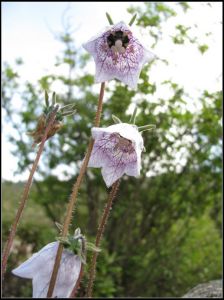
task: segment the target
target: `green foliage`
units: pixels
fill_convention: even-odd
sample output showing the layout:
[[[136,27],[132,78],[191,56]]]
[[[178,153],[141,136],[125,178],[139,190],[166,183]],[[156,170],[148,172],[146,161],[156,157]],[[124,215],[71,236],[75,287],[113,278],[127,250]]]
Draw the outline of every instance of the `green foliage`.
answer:
[[[208,49],[209,48],[208,45],[204,44],[203,45],[199,45],[199,47],[198,47],[201,53],[204,54]]]
[[[93,295],[100,297],[180,297],[189,289],[195,285],[221,276],[221,111],[222,96],[220,92],[202,91],[197,100],[186,89],[168,78],[160,84],[169,91],[169,99],[165,93],[163,98],[155,99],[154,94],[161,87],[153,82],[150,75],[151,63],[142,70],[137,92],[133,91],[118,81],[106,84],[105,100],[101,125],[106,126],[113,124],[112,114],[124,122],[129,122],[133,109],[133,104],[137,104],[139,113],[136,117],[136,125],[155,124],[157,129],[152,132],[143,132],[146,151],[143,155],[142,169],[140,178],[124,177],[107,226],[98,259],[97,274]],[[63,105],[74,103],[78,114],[64,119],[64,125],[60,132],[47,142],[38,172],[42,179],[34,182],[31,195],[18,231],[18,241],[8,267],[4,295],[22,297],[30,296],[30,284],[11,275],[10,270],[26,259],[29,255],[55,239],[57,232],[53,222],[63,223],[67,202],[87,146],[95,114],[98,95],[93,88],[93,76],[85,71],[89,61],[89,54],[79,53],[75,48],[68,26],[63,33],[59,34],[58,38],[65,46],[62,56],[55,59],[59,69],[62,63],[67,66],[68,73],[63,75],[50,74],[41,78],[36,85],[26,82],[20,89],[21,99],[24,105],[18,113],[12,106],[13,98],[18,89],[19,69],[22,65],[16,65],[15,69],[6,64],[3,71],[3,102],[7,120],[17,133],[9,139],[15,146],[14,154],[19,158],[18,173],[27,169],[33,160],[32,142],[24,134],[35,127],[36,121],[44,105],[43,90],[51,91],[51,84],[58,79],[67,88],[67,93],[59,95],[57,101]],[[84,235],[93,242],[107,194],[99,169],[89,169],[80,190],[72,228],[80,227]],[[129,12],[138,14],[137,24],[147,29],[154,41],[154,47],[162,38],[162,25],[170,18],[175,18],[176,11],[164,2],[147,2],[144,8],[130,8]],[[3,239],[4,241],[19,199],[17,197],[21,192],[14,184],[4,183],[3,198]],[[177,35],[171,38],[175,47],[187,41],[196,45],[202,54],[207,50],[207,46],[191,36],[190,29],[181,24],[176,24]],[[88,277],[86,273],[78,296],[84,296]],[[188,2],[180,2],[176,4],[187,13],[190,9]],[[61,166],[71,166],[70,170],[59,171]],[[91,255],[87,255],[87,270]],[[19,120],[14,120],[15,114]]]

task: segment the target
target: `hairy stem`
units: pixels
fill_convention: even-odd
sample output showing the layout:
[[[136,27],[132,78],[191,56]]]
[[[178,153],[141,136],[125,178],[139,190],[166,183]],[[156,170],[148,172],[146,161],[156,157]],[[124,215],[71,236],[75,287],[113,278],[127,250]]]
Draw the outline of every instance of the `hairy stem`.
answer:
[[[21,199],[18,210],[16,214],[15,219],[11,227],[8,239],[7,240],[3,253],[2,260],[2,275],[3,277],[6,269],[8,259],[13,242],[16,232],[19,221],[21,217],[27,201],[30,188],[32,184],[32,180],[35,172],[37,168],[39,160],[43,151],[45,142],[46,142],[47,136],[55,119],[59,106],[55,106],[57,107],[53,110],[47,126],[46,128],[39,147],[37,154],[31,169],[30,172],[29,177],[24,187],[23,193]]]
[[[76,202],[78,191],[87,168],[89,160],[93,147],[94,143],[94,139],[91,139],[88,146],[86,154],[81,167],[80,172],[74,185],[69,200],[69,204],[68,204],[66,216],[64,221],[62,233],[62,237],[66,237],[67,233],[68,233],[69,225],[71,222],[72,215]],[[53,269],[51,277],[48,291],[47,296],[48,298],[52,297],[53,292],[56,281],[59,268],[62,254],[63,250],[63,246],[60,242],[57,252]],[[99,97],[97,110],[95,119],[94,124],[95,127],[99,127],[100,123],[101,111],[102,113],[103,97],[105,88],[105,84],[104,81],[101,85],[100,93]]]
[[[113,202],[113,201],[116,196],[120,184],[120,180],[119,178],[112,186],[111,192],[110,192],[107,203],[104,209],[100,223],[98,229],[95,242],[95,246],[99,248],[100,244],[105,228],[110,212]],[[97,252],[94,252],[91,262],[90,267],[89,279],[88,283],[87,292],[87,297],[90,298],[92,297],[93,284],[94,282],[96,270],[96,262],[98,254]]]

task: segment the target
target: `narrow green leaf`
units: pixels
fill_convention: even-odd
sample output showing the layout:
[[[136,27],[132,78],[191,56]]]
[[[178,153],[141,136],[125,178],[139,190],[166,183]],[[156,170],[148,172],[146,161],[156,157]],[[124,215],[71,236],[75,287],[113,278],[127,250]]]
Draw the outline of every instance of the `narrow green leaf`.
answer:
[[[114,24],[110,15],[108,15],[110,14],[106,12],[106,16],[110,25],[113,25]]]
[[[66,105],[60,108],[60,110],[65,110],[63,109],[67,108],[71,109],[75,107],[75,104],[70,104]]]
[[[53,92],[52,97],[52,105],[54,106],[56,103],[56,94],[57,93]]]
[[[119,118],[114,115],[112,115],[112,118],[115,124],[119,123],[123,123],[122,122]]]
[[[62,113],[61,114],[62,118],[63,116],[67,116],[74,115],[76,112],[76,110],[72,110],[74,111],[69,111]]]
[[[56,226],[59,230],[61,232],[63,228],[63,226],[59,223],[55,221],[55,224]]]
[[[141,132],[147,130],[154,130],[156,127],[156,125],[152,124],[148,124],[150,125],[146,125],[138,127],[138,130]]]
[[[100,252],[102,250],[100,248],[95,246],[93,243],[87,242],[86,241],[86,245],[84,246],[86,246],[86,250],[97,252]]]
[[[75,239],[78,235],[78,238],[81,234],[81,229],[80,228],[76,228],[75,232],[74,233],[74,237]]]
[[[49,97],[47,92],[45,89],[45,101],[46,107],[49,107]]]
[[[137,111],[137,106],[134,110],[129,122],[135,124],[135,122]]]
[[[137,16],[137,14],[135,14],[132,18],[130,22],[129,21],[129,26],[133,26],[132,25],[134,22]]]

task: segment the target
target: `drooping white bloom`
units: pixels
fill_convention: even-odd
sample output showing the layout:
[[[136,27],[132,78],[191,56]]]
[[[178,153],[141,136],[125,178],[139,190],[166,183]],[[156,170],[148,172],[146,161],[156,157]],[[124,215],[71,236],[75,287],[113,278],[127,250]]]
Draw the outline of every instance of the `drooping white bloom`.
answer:
[[[108,26],[105,31],[92,38],[82,46],[94,57],[96,67],[95,82],[101,82],[108,81],[115,78],[121,81],[134,89],[136,89],[141,70],[145,64],[155,58],[155,55],[149,51],[134,37],[130,27],[123,22],[120,22],[115,25]]]
[[[46,298],[50,280],[54,264],[59,242],[52,242],[47,245],[18,267],[12,271],[13,274],[23,278],[32,279],[33,289],[33,298]],[[52,297],[63,298],[68,298],[70,295],[79,275],[81,267],[81,261],[79,257],[72,252],[64,248],[63,252],[60,265],[56,282],[54,290]]]
[[[141,135],[138,130],[137,126],[125,123],[121,123],[110,126],[106,128],[102,128],[92,127],[92,136],[95,141],[89,162],[88,166],[91,167],[101,168],[102,175],[107,187],[111,186],[112,184],[124,174],[135,177],[140,175],[141,165],[141,153],[144,147],[143,143],[143,139]]]

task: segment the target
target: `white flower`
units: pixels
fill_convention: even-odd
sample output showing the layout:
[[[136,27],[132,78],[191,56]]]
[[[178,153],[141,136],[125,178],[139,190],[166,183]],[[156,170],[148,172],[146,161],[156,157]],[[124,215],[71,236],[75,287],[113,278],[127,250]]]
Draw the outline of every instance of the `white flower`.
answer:
[[[105,182],[108,187],[110,186],[118,179],[124,174],[136,177],[140,175],[141,165],[141,153],[144,147],[143,143],[143,139],[141,135],[138,130],[137,126],[124,123],[120,123],[104,128],[98,128],[96,127],[92,128],[92,136],[95,141],[89,162],[88,166],[91,167],[102,168],[102,175]]]
[[[59,242],[52,242],[47,245],[18,267],[12,271],[13,274],[23,278],[32,279],[33,289],[33,298],[46,298],[50,280],[54,264]],[[81,267],[81,261],[79,257],[68,250],[64,248],[62,256],[59,270],[54,290],[52,297],[63,298],[67,298],[69,297],[76,282],[79,276],[80,271]]]
[[[93,57],[95,61],[96,69],[95,82],[101,82],[108,81],[115,78],[130,86],[131,88],[136,89],[141,70],[145,64],[155,58],[155,55],[149,51],[134,37],[130,27],[123,22],[119,22],[116,25],[108,26],[105,31],[92,38],[86,43],[82,45]]]

